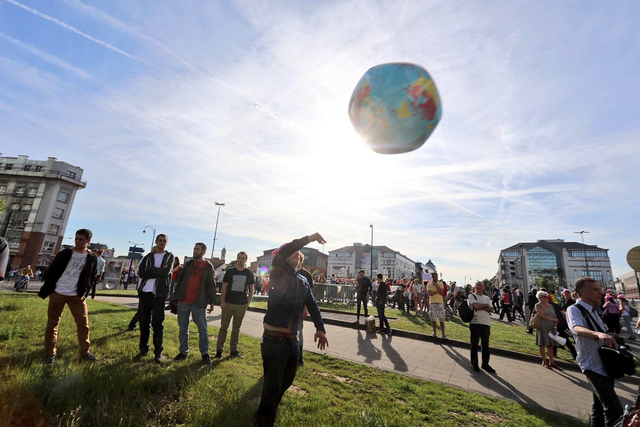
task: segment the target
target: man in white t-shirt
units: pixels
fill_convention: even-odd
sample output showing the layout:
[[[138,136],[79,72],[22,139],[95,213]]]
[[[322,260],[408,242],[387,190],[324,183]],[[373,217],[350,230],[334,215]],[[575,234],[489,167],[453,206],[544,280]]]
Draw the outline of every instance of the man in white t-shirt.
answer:
[[[482,353],[482,369],[490,373],[497,373],[489,364],[490,354],[489,342],[491,322],[490,314],[494,311],[490,298],[484,294],[485,287],[483,282],[479,281],[474,285],[474,292],[468,296],[468,304],[474,311],[474,317],[469,323],[471,338],[471,354],[470,356],[472,369],[477,372],[481,371],[478,365],[478,342],[481,341]]]
[[[43,285],[38,294],[43,299],[49,297],[48,318],[45,334],[45,363],[51,366],[55,363],[56,355],[56,346],[58,335],[58,328],[65,305],[68,305],[77,326],[78,341],[81,348],[81,358],[94,362],[96,358],[90,351],[88,312],[86,301],[86,296],[90,289],[96,276],[97,262],[96,256],[88,251],[88,245],[92,237],[92,232],[87,229],[79,229],[75,235],[75,245],[73,249],[64,249],[57,254],[45,273]]]

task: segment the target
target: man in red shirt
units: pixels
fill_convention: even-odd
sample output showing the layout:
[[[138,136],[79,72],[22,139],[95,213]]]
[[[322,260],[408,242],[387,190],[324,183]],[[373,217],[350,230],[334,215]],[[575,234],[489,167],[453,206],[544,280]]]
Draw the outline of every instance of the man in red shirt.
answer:
[[[179,328],[180,353],[172,360],[176,362],[185,360],[189,352],[189,317],[191,317],[198,327],[199,339],[199,348],[203,363],[211,366],[211,360],[208,353],[209,347],[206,316],[214,310],[215,290],[213,268],[209,261],[203,258],[206,251],[206,244],[199,242],[193,247],[193,259],[185,263],[177,278],[175,291],[171,302],[177,305],[177,313]]]

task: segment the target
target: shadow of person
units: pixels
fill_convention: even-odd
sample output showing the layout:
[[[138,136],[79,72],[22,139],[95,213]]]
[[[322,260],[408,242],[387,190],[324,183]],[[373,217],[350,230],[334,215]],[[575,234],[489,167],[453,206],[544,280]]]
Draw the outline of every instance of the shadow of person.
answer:
[[[391,336],[384,334],[381,335],[382,341],[382,348],[389,361],[393,362],[394,370],[402,372],[408,372],[408,367],[402,357],[392,346],[392,342],[393,338]]]
[[[365,358],[363,362],[367,364],[371,364],[374,360],[380,360],[382,356],[382,353],[373,342],[372,340],[377,340],[377,335],[374,333],[368,333],[358,330],[357,340],[358,348],[357,355],[362,356]]]

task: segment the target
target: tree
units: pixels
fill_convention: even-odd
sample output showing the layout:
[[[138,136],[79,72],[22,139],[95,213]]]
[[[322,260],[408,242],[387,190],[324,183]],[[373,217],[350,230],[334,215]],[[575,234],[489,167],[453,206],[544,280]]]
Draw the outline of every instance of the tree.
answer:
[[[485,278],[485,279],[482,280],[483,284],[484,284],[485,288],[489,289],[492,283],[490,279]]]

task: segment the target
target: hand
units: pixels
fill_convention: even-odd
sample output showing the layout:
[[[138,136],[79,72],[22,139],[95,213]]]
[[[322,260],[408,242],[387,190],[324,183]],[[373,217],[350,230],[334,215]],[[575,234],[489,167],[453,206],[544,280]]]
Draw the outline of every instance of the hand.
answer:
[[[211,314],[214,310],[214,304],[209,304],[207,311],[207,314]]]
[[[609,347],[617,349],[619,347],[618,344],[615,339],[611,336],[605,333],[600,332],[596,332],[596,333],[598,337],[603,343],[605,345]]]
[[[226,302],[222,301],[221,304],[221,308],[222,310],[226,310],[227,307]]]
[[[324,350],[326,346],[327,348],[328,346],[328,340],[327,340],[325,332],[319,331],[317,331],[314,336],[314,342],[318,342],[317,346],[320,350]]]
[[[321,244],[325,244],[326,242],[326,240],[317,232],[309,236],[308,237],[310,242],[316,242]]]

